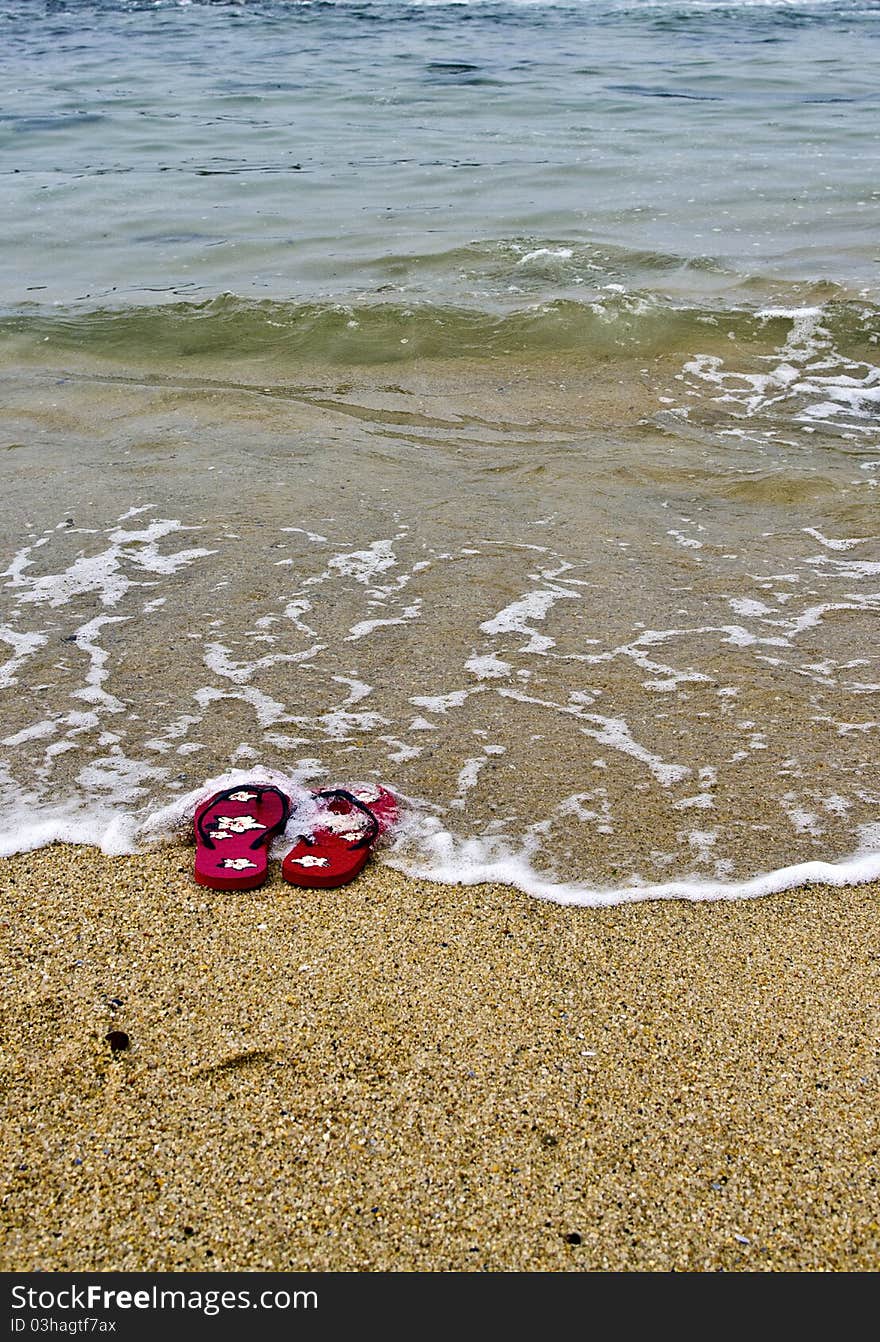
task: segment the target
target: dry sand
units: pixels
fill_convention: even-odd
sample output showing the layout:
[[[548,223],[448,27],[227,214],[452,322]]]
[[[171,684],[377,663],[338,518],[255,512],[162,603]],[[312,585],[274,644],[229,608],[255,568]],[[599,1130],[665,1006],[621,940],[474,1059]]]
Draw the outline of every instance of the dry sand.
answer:
[[[651,903],[600,910],[557,907],[503,887],[446,887],[404,878],[374,860],[353,884],[337,892],[294,891],[277,874],[258,892],[231,895],[199,889],[191,879],[193,849],[172,846],[145,857],[106,857],[94,850],[59,846],[0,862],[3,1006],[2,1105],[3,1205],[0,1269],[21,1271],[875,1271],[880,1264],[878,1032],[880,1013],[880,884],[843,889],[813,887],[740,903]],[[130,1046],[114,1052],[105,1038],[111,1030],[126,1032]]]

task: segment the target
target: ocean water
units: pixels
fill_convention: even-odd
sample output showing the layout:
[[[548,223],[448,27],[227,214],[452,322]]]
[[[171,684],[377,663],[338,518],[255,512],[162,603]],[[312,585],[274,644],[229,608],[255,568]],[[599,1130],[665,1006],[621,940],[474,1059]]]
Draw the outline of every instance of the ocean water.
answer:
[[[129,852],[184,831],[197,799],[229,779],[274,779],[302,798],[310,787],[381,781],[405,798],[405,822],[376,858],[445,881],[505,880],[541,897],[588,905],[654,898],[737,898],[822,878],[840,883],[880,876],[880,161],[880,5],[874,0],[610,0],[431,3],[156,0],[0,0],[0,433],[4,503],[0,530],[1,852],[66,840]]]

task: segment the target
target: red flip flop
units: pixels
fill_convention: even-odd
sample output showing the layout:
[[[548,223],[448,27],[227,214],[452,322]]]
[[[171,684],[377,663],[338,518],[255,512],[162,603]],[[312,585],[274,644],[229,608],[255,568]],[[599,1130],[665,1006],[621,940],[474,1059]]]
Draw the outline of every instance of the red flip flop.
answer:
[[[316,811],[313,827],[309,833],[299,838],[282,862],[282,876],[290,883],[305,888],[333,888],[347,883],[356,877],[366,864],[381,828],[379,820],[372,810],[352,792],[337,788],[313,793]]]
[[[369,808],[378,821],[380,835],[397,825],[400,815],[400,804],[397,797],[388,789],[378,784],[370,783],[356,783],[347,788],[350,793]]]
[[[217,793],[195,810],[194,823],[197,850],[193,877],[198,884],[219,890],[249,890],[264,884],[268,872],[268,851],[273,837],[284,830],[290,814],[290,799],[276,787],[244,784]]]

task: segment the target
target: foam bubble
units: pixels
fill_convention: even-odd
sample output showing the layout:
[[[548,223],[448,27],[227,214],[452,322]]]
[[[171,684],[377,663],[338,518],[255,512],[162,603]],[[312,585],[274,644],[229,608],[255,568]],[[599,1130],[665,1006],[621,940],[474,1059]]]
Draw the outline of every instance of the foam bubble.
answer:
[[[491,653],[484,655],[473,655],[465,663],[465,668],[480,679],[504,678],[510,675],[512,670],[511,664]]]
[[[555,640],[534,630],[529,622],[544,620],[548,612],[557,601],[566,598],[577,598],[579,594],[565,588],[555,587],[551,589],[545,588],[528,593],[504,608],[493,617],[480,625],[481,632],[492,635],[514,633],[528,635],[530,641],[519,650],[530,653],[544,653],[555,645]]]
[[[7,625],[0,628],[0,639],[8,644],[13,649],[13,655],[0,668],[0,688],[13,687],[17,682],[16,673],[31,655],[48,642],[46,635],[38,631],[24,632],[18,631]]]

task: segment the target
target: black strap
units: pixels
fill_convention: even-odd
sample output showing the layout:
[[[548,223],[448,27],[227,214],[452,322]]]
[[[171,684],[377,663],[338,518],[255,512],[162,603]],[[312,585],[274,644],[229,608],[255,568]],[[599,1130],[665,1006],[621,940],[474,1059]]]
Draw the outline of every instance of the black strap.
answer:
[[[240,784],[229,788],[215,795],[209,804],[199,816],[197,823],[198,834],[207,848],[214,849],[215,845],[205,830],[204,818],[215,805],[231,799],[234,793],[241,791],[248,791],[256,793],[258,802],[269,792],[281,799],[283,812],[281,819],[272,826],[262,831],[249,845],[250,849],[256,849],[285,828],[289,818],[291,808],[289,798],[279,789],[273,786],[265,786],[246,784]]]

